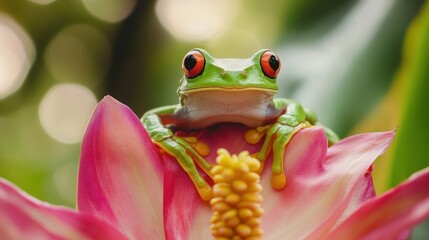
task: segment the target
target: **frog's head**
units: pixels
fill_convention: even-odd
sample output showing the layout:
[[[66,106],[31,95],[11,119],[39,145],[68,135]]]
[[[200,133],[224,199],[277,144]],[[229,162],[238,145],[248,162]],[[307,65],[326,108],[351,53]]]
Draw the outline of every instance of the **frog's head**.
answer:
[[[247,59],[238,59],[232,58],[220,59],[214,58],[206,51],[202,49],[193,49],[185,55],[182,63],[182,67],[184,72],[184,76],[181,80],[178,92],[182,100],[188,96],[197,93],[208,92],[206,91],[239,92],[247,91],[256,92],[263,92],[264,94],[273,95],[277,93],[278,87],[276,81],[277,76],[280,70],[280,61],[277,55],[271,51],[266,49],[257,51],[253,56]]]

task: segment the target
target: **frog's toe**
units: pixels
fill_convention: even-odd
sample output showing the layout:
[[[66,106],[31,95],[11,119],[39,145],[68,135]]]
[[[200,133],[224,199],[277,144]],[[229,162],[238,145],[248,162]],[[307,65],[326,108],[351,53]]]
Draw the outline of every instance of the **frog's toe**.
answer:
[[[194,159],[198,165],[204,172],[210,176],[210,171],[213,166],[214,165],[206,161],[203,157],[203,156],[207,156],[210,154],[210,150],[207,144],[204,143],[200,141],[195,137],[184,137],[174,136],[173,139],[178,143],[183,146],[183,147],[191,156]]]
[[[174,157],[182,168],[188,175],[194,184],[202,199],[207,200],[211,199],[212,194],[212,190],[210,186],[204,179],[200,174],[197,169],[193,159],[189,154],[198,155],[202,160],[202,157],[184,140],[177,137],[172,137],[174,138],[169,138],[157,143],[162,149],[170,155]],[[211,169],[212,165],[208,163],[205,165],[205,168]],[[204,163],[206,163],[204,159]]]
[[[265,139],[260,150],[257,152],[252,154],[252,158],[253,157],[257,159],[263,164],[268,156],[268,155],[271,150],[271,148],[272,140],[275,135],[275,134],[282,125],[280,123],[276,123],[274,124],[268,125],[257,128],[255,132],[257,132],[263,136],[265,136]],[[248,135],[253,132],[247,131],[245,135],[245,140],[249,143],[250,143],[247,138],[246,140],[246,135]]]
[[[259,143],[261,139],[265,136],[273,124],[271,124],[262,126],[252,129],[250,129],[245,132],[244,139],[247,143],[251,144],[255,144]]]
[[[213,196],[213,192],[211,187],[210,187],[207,183],[202,186],[197,186],[197,190],[202,200],[207,201],[211,200]]]
[[[286,187],[286,176],[284,170],[284,156],[285,150],[287,145],[295,134],[300,130],[306,126],[305,124],[299,124],[293,127],[286,125],[282,125],[277,131],[275,135],[275,139],[272,146],[273,150],[273,156],[272,171],[271,184],[274,189],[280,190]]]
[[[271,179],[271,185],[273,189],[277,190],[281,190],[285,188],[286,186],[286,177],[284,173],[282,174],[272,174]]]

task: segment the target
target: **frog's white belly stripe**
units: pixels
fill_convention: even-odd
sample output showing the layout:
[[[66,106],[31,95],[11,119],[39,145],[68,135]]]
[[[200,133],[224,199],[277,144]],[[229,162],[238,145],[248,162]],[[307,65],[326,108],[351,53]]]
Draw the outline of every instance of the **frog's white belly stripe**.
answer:
[[[187,122],[185,128],[204,128],[217,123],[230,122],[240,123],[252,127],[261,126],[269,118],[274,114],[272,104],[272,94],[262,91],[257,90],[241,91],[230,91],[214,90],[212,91],[196,92],[191,94],[185,98],[184,107],[177,112],[179,118]]]

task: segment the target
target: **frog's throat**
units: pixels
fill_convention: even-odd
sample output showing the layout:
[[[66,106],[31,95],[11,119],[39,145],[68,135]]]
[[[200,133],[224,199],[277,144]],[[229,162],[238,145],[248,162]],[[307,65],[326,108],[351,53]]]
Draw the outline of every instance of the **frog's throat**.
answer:
[[[184,95],[186,95],[198,92],[217,91],[234,92],[253,91],[259,91],[273,94],[273,95],[277,93],[278,91],[277,89],[273,89],[256,87],[244,87],[240,88],[228,87],[205,87],[201,88],[198,88],[186,90],[179,90],[179,94]]]

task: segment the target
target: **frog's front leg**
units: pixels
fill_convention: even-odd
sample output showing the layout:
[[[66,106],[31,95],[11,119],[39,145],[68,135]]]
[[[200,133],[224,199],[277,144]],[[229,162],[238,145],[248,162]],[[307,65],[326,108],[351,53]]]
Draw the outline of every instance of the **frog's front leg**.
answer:
[[[265,139],[259,152],[252,155],[263,163],[272,149],[273,151],[273,161],[271,169],[272,171],[271,183],[273,188],[278,190],[283,189],[286,185],[286,177],[284,172],[283,157],[286,146],[289,142],[295,133],[302,129],[311,125],[305,111],[301,105],[295,102],[284,99],[274,99],[274,104],[277,109],[286,108],[285,113],[277,118],[275,123],[262,127],[250,130],[245,135],[246,140],[250,143],[254,143],[258,142],[258,133],[261,138],[265,133]]]
[[[208,155],[208,152],[204,153],[198,149],[194,149],[191,144],[196,142],[193,137],[184,138],[174,135],[170,129],[163,125],[161,118],[171,118],[177,106],[166,106],[149,111],[143,116],[141,120],[153,141],[158,146],[167,153],[175,158],[184,170],[190,177],[197,189],[202,199],[206,200],[210,200],[212,196],[212,190],[210,186],[199,173],[194,163],[194,159],[201,168],[203,170],[210,176],[209,173],[212,165],[205,160],[201,155]]]

